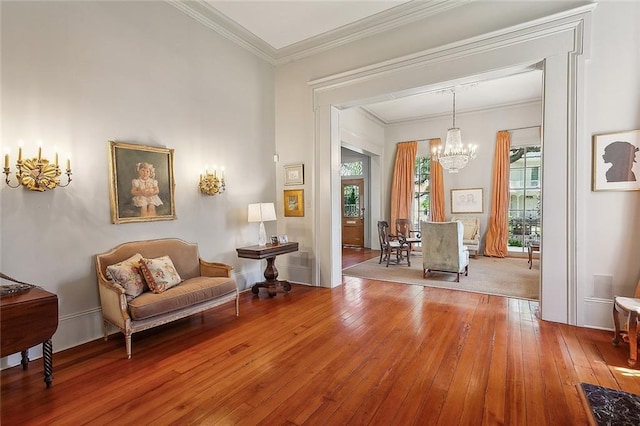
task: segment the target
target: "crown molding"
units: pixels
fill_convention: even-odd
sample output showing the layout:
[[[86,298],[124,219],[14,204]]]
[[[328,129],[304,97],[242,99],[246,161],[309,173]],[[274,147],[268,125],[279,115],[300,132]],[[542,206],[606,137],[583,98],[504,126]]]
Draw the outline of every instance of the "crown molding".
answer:
[[[271,46],[242,27],[218,11],[203,0],[192,1],[182,0],[164,0],[168,3],[187,15],[231,41],[271,64],[275,65],[276,61],[277,51]]]
[[[461,6],[474,0],[461,0],[457,1],[439,0],[416,1],[414,0],[383,11],[371,16],[288,46],[277,50],[276,64],[283,64],[297,60],[346,44],[424,19]]]
[[[365,115],[368,115],[377,122],[384,126],[395,126],[409,124],[434,119],[450,117],[453,115],[451,111],[439,113],[425,114],[408,118],[393,120],[386,120],[366,107],[366,105],[358,107]],[[543,98],[535,98],[511,102],[476,108],[472,108],[463,110],[456,110],[456,115],[457,117],[461,116],[498,111],[517,107],[541,104]]]
[[[223,14],[203,0],[190,1],[186,0],[164,0],[169,4],[207,27],[273,65],[285,64],[297,60],[398,27],[426,18],[463,5],[475,0],[464,0],[454,1],[442,0],[410,1],[355,22],[307,39],[280,49],[276,49]]]

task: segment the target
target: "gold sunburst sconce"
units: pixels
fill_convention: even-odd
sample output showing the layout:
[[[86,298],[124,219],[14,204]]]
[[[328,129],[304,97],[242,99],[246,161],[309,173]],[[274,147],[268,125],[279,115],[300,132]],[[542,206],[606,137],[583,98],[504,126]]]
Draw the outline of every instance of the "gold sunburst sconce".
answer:
[[[18,155],[15,176],[17,182],[13,185],[10,177],[11,171],[10,166],[10,154],[8,148],[5,153],[4,160],[4,165],[5,183],[12,188],[17,188],[22,186],[29,190],[42,192],[48,189],[53,189],[59,186],[64,187],[68,186],[71,181],[71,170],[70,157],[66,161],[66,170],[67,182],[61,185],[60,178],[62,172],[58,163],[58,153],[54,152],[54,162],[42,157],[42,143],[38,143],[38,152],[37,157],[23,159],[22,150],[22,142],[18,142]]]
[[[215,165],[212,174],[205,165],[205,172],[200,174],[199,188],[201,193],[207,195],[212,196],[217,194],[221,194],[225,192],[226,188],[224,173],[224,166],[221,170],[221,175],[219,179],[217,172],[216,166]]]

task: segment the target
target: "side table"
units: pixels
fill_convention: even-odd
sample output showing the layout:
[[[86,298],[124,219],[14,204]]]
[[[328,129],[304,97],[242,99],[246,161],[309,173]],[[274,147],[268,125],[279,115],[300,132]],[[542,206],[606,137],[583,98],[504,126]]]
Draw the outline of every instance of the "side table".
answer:
[[[298,251],[298,242],[288,242],[279,244],[267,244],[263,246],[257,245],[249,246],[236,249],[239,258],[260,259],[267,259],[267,265],[264,273],[265,281],[255,283],[252,287],[252,291],[256,296],[259,292],[259,288],[263,287],[268,289],[268,295],[273,298],[276,294],[276,285],[281,284],[285,291],[291,291],[291,284],[285,280],[277,280],[278,275],[278,271],[275,265],[275,260],[276,256]]]
[[[538,244],[530,244],[528,247],[528,257],[529,269],[533,268],[532,267],[533,261],[533,252],[540,252],[540,245]]]
[[[44,380],[47,388],[51,385],[53,377],[52,352],[52,343],[51,338],[57,329],[58,323],[58,299],[56,295],[38,287],[34,287],[24,292],[0,296],[0,316],[2,320],[0,324],[0,356],[4,357],[14,353],[21,352],[23,370],[28,368],[28,349],[42,343],[43,349]]]

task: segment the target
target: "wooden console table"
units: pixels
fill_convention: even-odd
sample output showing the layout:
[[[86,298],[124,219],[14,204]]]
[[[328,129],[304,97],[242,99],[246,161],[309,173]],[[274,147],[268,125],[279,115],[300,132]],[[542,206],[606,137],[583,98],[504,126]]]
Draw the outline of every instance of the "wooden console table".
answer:
[[[264,287],[268,289],[269,296],[272,297],[276,295],[276,285],[281,283],[285,291],[291,291],[291,284],[285,280],[277,280],[278,272],[275,263],[276,256],[298,251],[298,242],[288,242],[279,244],[267,244],[264,246],[255,245],[236,249],[238,257],[253,259],[267,259],[267,265],[264,273],[265,281],[259,282],[253,285],[251,290],[256,296],[259,292],[259,288]]]
[[[0,297],[0,356],[4,357],[21,351],[23,369],[27,370],[29,361],[28,356],[28,349],[41,343],[43,344],[44,379],[47,389],[51,385],[53,377],[52,372],[53,368],[52,361],[52,344],[51,339],[58,327],[58,299],[56,295],[40,288],[34,287],[28,290],[13,294],[4,295]]]

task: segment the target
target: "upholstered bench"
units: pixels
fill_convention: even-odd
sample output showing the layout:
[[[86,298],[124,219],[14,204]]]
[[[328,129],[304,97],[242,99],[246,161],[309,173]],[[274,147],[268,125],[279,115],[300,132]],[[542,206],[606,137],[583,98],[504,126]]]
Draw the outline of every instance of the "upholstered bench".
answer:
[[[178,239],[157,239],[124,243],[105,253],[96,255],[96,271],[103,317],[103,329],[105,341],[108,336],[108,323],[113,325],[125,334],[127,357],[131,358],[131,337],[133,333],[161,325],[235,300],[236,317],[239,313],[238,285],[231,276],[232,267],[222,263],[206,262],[199,258],[197,245]]]

